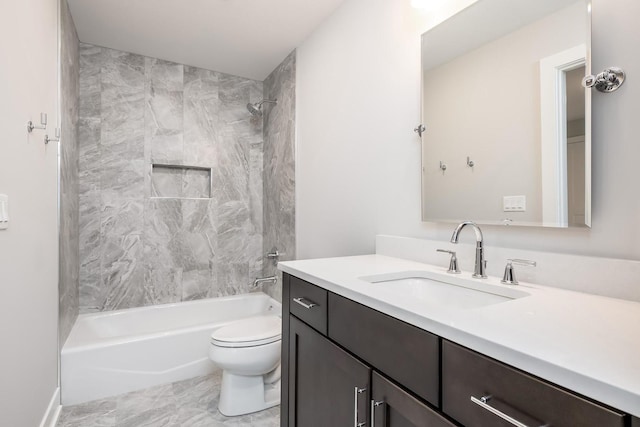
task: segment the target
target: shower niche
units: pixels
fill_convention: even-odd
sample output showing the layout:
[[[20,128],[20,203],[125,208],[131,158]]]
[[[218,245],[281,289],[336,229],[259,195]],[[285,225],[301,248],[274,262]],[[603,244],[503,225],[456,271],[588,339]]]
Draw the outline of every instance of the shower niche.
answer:
[[[213,198],[213,172],[212,168],[194,166],[167,164],[151,164],[151,197],[156,198],[206,199]]]

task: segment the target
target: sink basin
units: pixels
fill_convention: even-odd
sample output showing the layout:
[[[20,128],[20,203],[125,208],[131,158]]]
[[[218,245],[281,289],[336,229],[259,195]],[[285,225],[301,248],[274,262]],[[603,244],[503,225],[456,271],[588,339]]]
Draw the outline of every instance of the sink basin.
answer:
[[[447,277],[442,274],[426,271],[407,271],[402,272],[362,277],[360,279],[370,283],[380,290],[391,293],[395,296],[407,298],[426,302],[430,304],[459,309],[472,309],[502,303],[530,295],[526,292],[508,287],[484,283],[479,280],[462,278],[458,276]]]

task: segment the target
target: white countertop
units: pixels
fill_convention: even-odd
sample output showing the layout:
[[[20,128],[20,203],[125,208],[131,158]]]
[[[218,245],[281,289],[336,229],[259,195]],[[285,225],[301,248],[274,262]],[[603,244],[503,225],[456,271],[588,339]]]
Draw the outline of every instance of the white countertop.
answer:
[[[396,293],[388,286],[373,285],[359,277],[406,271],[425,271],[441,273],[446,281],[446,268],[380,255],[361,256],[280,262],[279,269],[321,287],[515,367],[640,418],[640,303],[569,291],[521,282],[516,288],[529,294],[529,296],[479,308],[457,309],[434,305]],[[495,276],[481,281],[492,286],[506,287]],[[463,271],[463,276],[470,277],[470,273]]]

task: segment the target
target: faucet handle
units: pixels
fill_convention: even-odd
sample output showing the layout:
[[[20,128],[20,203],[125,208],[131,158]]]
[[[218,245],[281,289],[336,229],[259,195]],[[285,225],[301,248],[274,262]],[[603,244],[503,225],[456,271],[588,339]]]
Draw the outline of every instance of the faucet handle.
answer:
[[[525,266],[530,266],[534,267],[538,265],[535,261],[519,259],[508,259],[506,264],[504,273],[503,278],[500,282],[504,284],[515,285],[519,283],[516,278],[515,274],[515,270],[513,264]]]
[[[437,252],[441,252],[450,254],[451,256],[450,261],[449,268],[446,273],[455,274],[460,274],[461,272],[459,269],[458,265],[458,261],[455,250],[453,251],[442,249],[437,249]]]
[[[533,266],[533,267],[537,266],[537,262],[536,261],[520,259],[507,259],[508,262],[511,263],[519,265],[528,266]]]

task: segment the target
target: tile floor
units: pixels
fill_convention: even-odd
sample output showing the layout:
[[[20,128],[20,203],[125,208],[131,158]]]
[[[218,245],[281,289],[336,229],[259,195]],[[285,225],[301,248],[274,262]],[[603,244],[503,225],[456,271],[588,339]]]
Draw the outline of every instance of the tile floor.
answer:
[[[279,406],[257,413],[239,417],[224,417],[217,409],[221,379],[221,375],[218,373],[211,375],[159,386],[114,397],[73,406],[63,407],[57,427],[219,427],[237,426],[264,427],[278,427],[280,418],[279,413]]]

